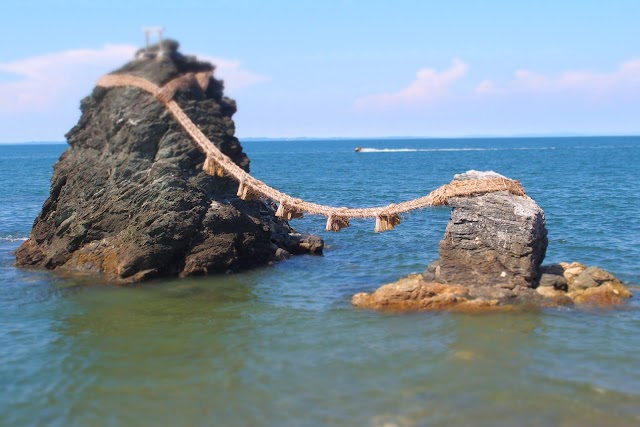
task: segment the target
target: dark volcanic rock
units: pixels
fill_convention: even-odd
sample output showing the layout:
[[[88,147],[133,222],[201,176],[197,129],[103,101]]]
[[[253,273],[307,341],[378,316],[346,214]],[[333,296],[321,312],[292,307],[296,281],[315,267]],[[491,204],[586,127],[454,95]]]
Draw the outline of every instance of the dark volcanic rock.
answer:
[[[17,265],[100,273],[115,281],[136,281],[158,276],[207,274],[250,268],[276,259],[275,251],[280,248],[300,254],[300,237],[281,219],[274,217],[274,207],[261,201],[247,202],[235,196],[239,184],[229,178],[212,177],[201,171],[205,157],[160,102],[138,88],[96,88],[81,104],[82,115],[78,123],[66,136],[70,147],[55,165],[50,194],[34,224],[30,238],[16,251]],[[223,83],[213,78],[205,92],[197,85],[180,89],[174,98],[189,117],[218,148],[245,170],[249,171],[249,161],[234,133],[233,115],[236,110],[235,101],[223,96]],[[132,61],[116,72],[135,74],[161,85],[186,73],[213,70],[213,65],[177,53],[177,42],[165,41],[168,54],[158,59],[145,58]],[[317,246],[312,252],[322,252]]]

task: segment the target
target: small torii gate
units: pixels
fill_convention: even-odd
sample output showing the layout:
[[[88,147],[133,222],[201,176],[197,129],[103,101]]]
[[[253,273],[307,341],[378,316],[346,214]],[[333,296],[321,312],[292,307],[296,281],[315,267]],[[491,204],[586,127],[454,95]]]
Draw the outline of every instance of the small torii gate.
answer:
[[[156,57],[160,58],[164,56],[165,52],[164,52],[162,43],[163,39],[162,35],[164,31],[164,27],[157,26],[159,27],[145,27],[142,29],[145,35],[145,48],[143,52],[140,52],[139,57],[142,58],[149,58]],[[157,35],[158,39],[158,43],[159,49],[157,53],[151,52],[149,51],[150,47],[150,40],[152,35]]]

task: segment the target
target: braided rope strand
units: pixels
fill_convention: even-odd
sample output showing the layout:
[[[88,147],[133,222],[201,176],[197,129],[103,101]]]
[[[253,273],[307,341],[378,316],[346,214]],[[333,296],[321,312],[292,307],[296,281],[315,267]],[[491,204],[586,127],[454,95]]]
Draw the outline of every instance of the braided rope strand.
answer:
[[[376,232],[391,230],[400,223],[400,214],[428,207],[446,205],[448,198],[484,194],[492,192],[505,191],[521,196],[526,196],[524,188],[519,181],[502,178],[486,178],[482,179],[453,181],[438,188],[427,195],[416,199],[385,206],[362,208],[333,207],[309,202],[285,194],[250,175],[217,148],[190,119],[173,99],[177,90],[195,82],[202,88],[206,88],[205,75],[186,74],[165,84],[162,88],[143,78],[125,74],[109,74],[99,79],[97,85],[105,88],[133,86],[150,94],[164,105],[207,157],[203,168],[209,175],[228,176],[239,182],[238,196],[244,199],[252,199],[258,197],[264,197],[281,203],[277,215],[288,219],[301,217],[303,213],[327,217],[327,230],[336,231],[349,226],[349,220],[357,218],[376,218]]]

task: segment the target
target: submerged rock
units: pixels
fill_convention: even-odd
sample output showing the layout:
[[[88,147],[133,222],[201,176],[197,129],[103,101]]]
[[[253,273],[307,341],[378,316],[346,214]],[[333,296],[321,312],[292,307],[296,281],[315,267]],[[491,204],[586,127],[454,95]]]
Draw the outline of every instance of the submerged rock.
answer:
[[[17,265],[103,274],[109,280],[133,282],[160,276],[220,273],[250,268],[286,257],[285,253],[304,253],[308,243],[283,220],[274,216],[274,206],[260,201],[243,201],[236,196],[238,184],[230,178],[209,176],[201,170],[205,156],[160,102],[142,90],[131,87],[109,88],[96,87],[91,95],[81,101],[82,115],[78,123],[66,136],[70,147],[55,164],[50,194],[34,224],[30,238],[16,251]],[[240,167],[249,170],[249,160],[236,136],[232,117],[236,110],[235,102],[223,95],[223,82],[212,78],[204,91],[197,84],[180,88],[174,98],[199,129]],[[127,64],[117,71],[143,77],[160,86],[187,73],[213,70],[213,65],[179,54],[177,42],[165,41],[163,48],[169,54],[156,58],[142,57]],[[317,237],[305,252],[321,253],[323,242]]]
[[[599,268],[577,263],[564,263],[541,267],[548,243],[544,212],[531,198],[504,192],[497,192],[482,195],[450,198],[451,216],[439,249],[440,258],[429,265],[424,274],[408,276],[397,282],[385,285],[371,294],[363,293],[354,295],[352,302],[355,307],[401,310],[454,310],[469,311],[505,309],[517,306],[550,307],[576,304],[603,307],[622,304],[632,293],[612,274]],[[465,174],[456,175],[454,179],[479,179],[500,176],[494,172],[471,171]]]
[[[376,309],[399,310],[448,310],[473,311],[499,307],[500,301],[496,299],[486,299],[470,297],[468,288],[460,285],[449,285],[425,281],[420,274],[413,274],[393,283],[382,286],[372,294],[360,293],[353,296],[352,304],[358,307]]]

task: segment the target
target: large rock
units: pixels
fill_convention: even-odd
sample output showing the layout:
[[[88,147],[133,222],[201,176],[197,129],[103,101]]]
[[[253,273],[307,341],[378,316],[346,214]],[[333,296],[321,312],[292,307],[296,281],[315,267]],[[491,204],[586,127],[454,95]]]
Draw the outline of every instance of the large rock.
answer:
[[[17,265],[102,273],[110,280],[133,281],[168,275],[193,275],[233,271],[263,264],[275,260],[279,248],[295,254],[305,251],[322,252],[321,242],[296,234],[286,222],[274,216],[274,207],[261,201],[247,202],[235,196],[239,184],[228,178],[210,176],[201,171],[205,157],[161,103],[142,90],[130,87],[105,89],[98,87],[81,104],[82,115],[78,123],[66,136],[70,146],[55,165],[50,194],[34,224],[30,238],[16,251]],[[236,137],[232,116],[236,110],[235,102],[224,96],[222,82],[212,78],[205,92],[196,84],[180,89],[174,98],[192,120],[216,146],[242,168],[249,171],[249,161]],[[176,41],[164,41],[162,56],[142,55],[117,71],[143,77],[160,86],[186,73],[213,70],[213,65],[179,54]]]
[[[478,286],[491,285],[512,289],[517,286],[526,287],[533,287],[539,275],[538,269],[545,255],[548,241],[544,213],[534,200],[526,196],[519,196],[506,192],[496,192],[477,196],[449,198],[448,204],[451,208],[451,217],[440,245],[439,253],[440,258],[434,273],[434,280],[444,283],[468,284]],[[469,179],[479,173],[456,175],[455,179]],[[486,172],[481,174],[480,179],[487,176]]]

